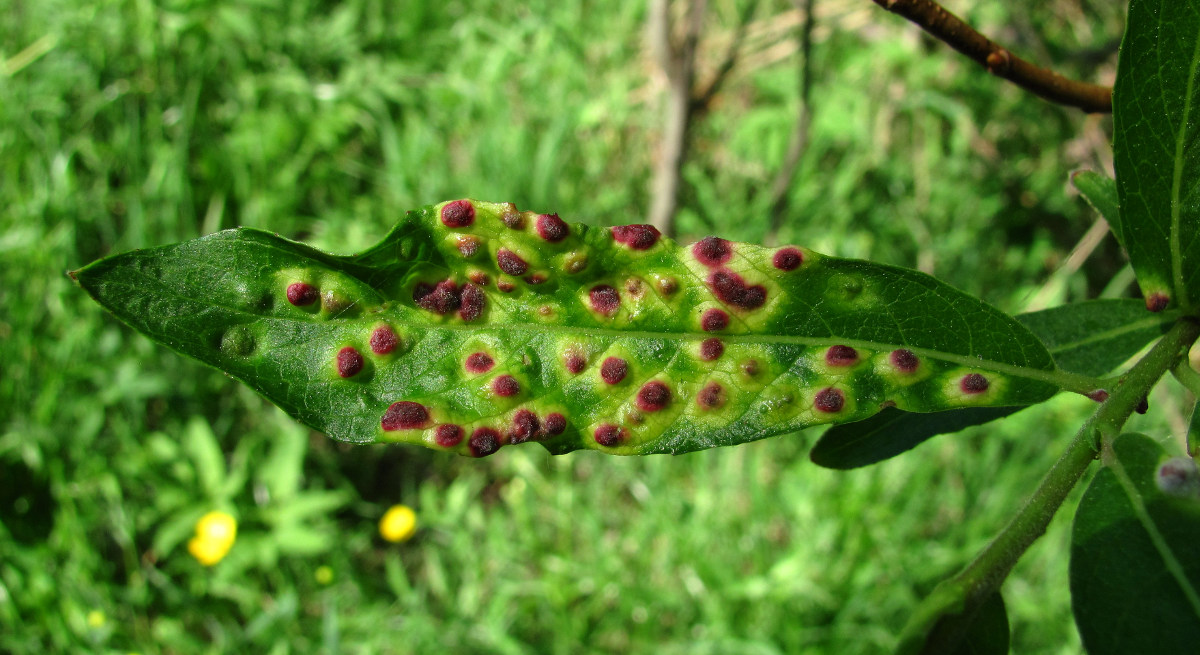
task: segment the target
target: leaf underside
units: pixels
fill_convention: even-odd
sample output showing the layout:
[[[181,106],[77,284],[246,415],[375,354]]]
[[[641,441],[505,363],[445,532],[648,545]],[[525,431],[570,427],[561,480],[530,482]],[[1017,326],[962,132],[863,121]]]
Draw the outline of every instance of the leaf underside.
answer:
[[[754,440],[815,425],[862,420],[889,406],[916,412],[1036,403],[1058,390],[1045,375],[1056,367],[1045,347],[1020,323],[976,299],[915,271],[825,256],[800,247],[769,248],[712,238],[681,247],[646,225],[603,228],[562,222],[557,216],[518,211],[512,204],[454,201],[409,212],[381,243],[358,256],[334,256],[262,231],[242,228],[173,245],[110,256],[72,274],[89,293],[122,320],[166,346],[221,369],[255,389],[298,420],[339,440],[405,442],[482,456],[504,445],[536,440],[556,454],[587,447],[617,454],[679,453]]]
[[[1070,575],[1073,609],[1084,645],[1090,654],[1194,654],[1200,641],[1200,560],[1197,556],[1197,545],[1200,541],[1200,497],[1180,498],[1167,496],[1155,484],[1159,465],[1168,458],[1162,447],[1147,436],[1126,433],[1115,440],[1105,466],[1092,481],[1082,499],[1073,524]]]

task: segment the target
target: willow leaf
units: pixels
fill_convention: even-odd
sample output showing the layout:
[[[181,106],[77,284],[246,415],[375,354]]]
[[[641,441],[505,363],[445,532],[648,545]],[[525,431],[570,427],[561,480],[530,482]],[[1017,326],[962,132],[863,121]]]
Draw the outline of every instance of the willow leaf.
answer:
[[[557,215],[517,211],[513,205],[460,200],[412,211],[375,247],[357,256],[333,256],[262,231],[242,228],[178,244],[108,257],[73,273],[84,289],[118,317],[152,338],[242,380],[302,422],[339,440],[405,442],[479,456],[505,445],[537,440],[556,454],[587,447],[617,454],[678,453],[753,440],[814,425],[862,420],[891,405],[909,411],[1031,404],[1055,393],[1062,377],[1044,346],[1016,320],[961,292],[915,271],[822,255],[800,247],[768,248],[711,238],[681,247],[648,226],[601,228],[563,222]]]

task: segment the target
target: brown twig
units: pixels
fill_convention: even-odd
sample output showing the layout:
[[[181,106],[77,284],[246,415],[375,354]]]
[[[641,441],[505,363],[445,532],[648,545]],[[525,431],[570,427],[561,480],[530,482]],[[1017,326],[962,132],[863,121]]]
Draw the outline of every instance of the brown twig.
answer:
[[[1076,107],[1090,113],[1112,113],[1112,91],[1110,87],[1072,80],[1024,60],[984,36],[932,0],[872,0],[878,5],[915,23],[931,34],[982,65],[990,72],[1050,101],[1067,106]]]
[[[740,15],[736,31],[723,60],[716,70],[708,84],[697,94],[693,101],[694,109],[705,112],[738,62],[749,25],[760,0],[752,0],[744,6]]]

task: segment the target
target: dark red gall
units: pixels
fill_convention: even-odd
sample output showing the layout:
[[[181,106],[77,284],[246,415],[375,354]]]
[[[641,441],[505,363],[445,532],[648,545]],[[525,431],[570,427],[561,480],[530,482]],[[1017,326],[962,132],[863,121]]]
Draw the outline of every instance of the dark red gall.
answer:
[[[628,372],[628,365],[625,359],[614,357],[608,357],[603,362],[601,366],[601,377],[607,384],[614,385],[622,381],[626,376]]]
[[[705,361],[713,361],[721,357],[724,351],[724,347],[723,342],[718,338],[715,337],[704,340],[700,345],[700,358]]]
[[[912,373],[919,367],[920,361],[917,355],[910,350],[901,348],[893,351],[889,354],[889,362],[899,371],[905,373]]]
[[[651,381],[642,386],[637,395],[636,401],[639,408],[644,411],[649,412],[654,412],[663,409],[670,401],[671,397],[671,393],[667,385],[660,381]]]
[[[570,231],[568,225],[556,214],[542,214],[537,217],[536,226],[536,231],[541,238],[552,243],[558,243],[567,237]]]
[[[1105,402],[1109,398],[1109,393],[1103,389],[1098,389],[1085,394],[1088,398],[1096,402],[1101,403]]]
[[[1160,292],[1155,292],[1146,298],[1146,306],[1149,311],[1157,313],[1163,311],[1168,305],[1170,301],[1169,297],[1167,295]]]
[[[514,396],[520,392],[520,384],[512,375],[504,374],[494,378],[491,386],[494,393],[499,396],[506,397]]]
[[[836,367],[844,367],[851,366],[858,362],[859,356],[857,352],[854,348],[843,345],[833,345],[825,352],[825,360],[828,365]]]
[[[704,331],[710,332],[723,330],[729,326],[729,318],[727,313],[722,310],[713,308],[705,311],[701,319],[701,326]]]
[[[612,447],[618,445],[627,438],[628,433],[625,428],[611,424],[602,424],[594,430],[594,440],[599,444],[606,447]]]
[[[495,453],[501,447],[501,436],[497,430],[487,427],[481,427],[474,430],[469,440],[468,445],[471,454],[475,457],[484,457]]]
[[[423,427],[429,419],[429,413],[425,406],[419,403],[408,401],[401,401],[391,404],[385,412],[381,420],[381,426],[384,431],[392,431],[404,429],[413,429]]]
[[[701,264],[710,267],[719,266],[729,261],[732,256],[732,246],[730,242],[714,236],[709,236],[693,245],[692,253]]]
[[[612,286],[606,285],[598,285],[591,288],[589,292],[589,300],[593,310],[606,316],[612,316],[616,314],[620,305],[620,300],[618,292]]]
[[[423,309],[440,314],[445,314],[459,309],[461,304],[460,293],[455,283],[448,279],[433,285],[422,282],[415,285],[413,293],[413,301]]]
[[[383,355],[391,353],[399,345],[399,339],[395,332],[388,326],[380,326],[373,331],[369,339],[369,344],[372,351],[378,355]]]
[[[964,376],[960,381],[960,388],[963,393],[974,395],[985,392],[989,389],[990,384],[986,377],[978,373],[972,373]]]
[[[461,255],[465,258],[470,258],[476,255],[480,246],[480,242],[476,237],[468,235],[460,235],[457,240],[456,246]]]
[[[786,247],[777,251],[774,256],[772,263],[775,268],[785,271],[792,271],[799,267],[803,262],[803,254],[797,248],[791,247]]]
[[[499,268],[505,273],[515,276],[523,275],[528,269],[528,265],[520,256],[508,249],[502,248],[497,251],[497,263]]]
[[[459,425],[453,424],[440,424],[435,430],[435,442],[440,446],[449,448],[457,445],[462,441],[464,434],[463,430]]]
[[[576,375],[580,373],[586,368],[587,362],[586,358],[581,354],[577,352],[571,351],[564,356],[564,364],[567,370],[572,374]]]
[[[547,415],[543,424],[543,428],[546,434],[552,436],[556,436],[562,434],[566,428],[566,419],[564,415],[556,412]]]
[[[817,392],[814,399],[814,405],[817,410],[824,413],[836,413],[843,409],[845,402],[845,398],[843,392],[837,388],[828,387]]]
[[[714,382],[710,382],[697,393],[697,404],[701,407],[707,409],[713,409],[724,405],[726,398],[724,389],[720,383]]]
[[[494,367],[494,361],[492,357],[486,353],[482,352],[475,352],[468,355],[464,363],[464,369],[470,373],[477,374],[485,373]]]
[[[634,225],[615,226],[610,229],[615,241],[636,250],[645,250],[654,246],[661,236],[661,232],[655,227],[647,224],[632,224]]]
[[[361,372],[364,366],[364,361],[363,357],[359,351],[352,347],[348,346],[339,350],[336,357],[336,365],[339,376],[343,378],[349,378]]]
[[[751,310],[759,308],[765,303],[767,294],[766,288],[762,285],[747,285],[741,276],[725,269],[720,269],[710,275],[708,283],[715,296],[724,303],[746,310]]]
[[[320,294],[316,288],[308,283],[300,282],[294,282],[287,287],[286,292],[287,301],[295,306],[305,306],[310,305],[318,300]]]
[[[473,321],[479,318],[482,314],[486,306],[486,295],[479,287],[472,283],[465,283],[460,294],[460,307],[458,312],[461,319],[467,322]]]
[[[473,223],[475,216],[475,211],[473,206],[468,200],[456,200],[443,206],[440,213],[441,222],[446,226],[452,228],[460,228],[469,226]]]
[[[540,422],[537,416],[533,412],[526,409],[521,409],[516,412],[513,419],[513,423],[508,433],[509,442],[513,444],[523,443],[532,439],[538,434],[540,426]]]

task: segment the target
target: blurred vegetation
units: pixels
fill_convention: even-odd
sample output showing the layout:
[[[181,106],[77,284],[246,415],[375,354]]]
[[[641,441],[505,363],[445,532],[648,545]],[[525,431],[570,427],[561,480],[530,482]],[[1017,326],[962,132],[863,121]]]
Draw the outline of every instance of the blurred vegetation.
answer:
[[[658,135],[663,84],[643,48],[643,3],[373,0],[222,3],[209,0],[7,0],[0,16],[0,623],[0,652],[449,652],[872,653],[888,646],[920,595],[968,559],[1004,522],[1064,444],[1089,401],[1067,397],[983,429],[928,443],[914,456],[843,474],[807,463],[808,434],[675,458],[621,459],[582,453],[553,459],[534,447],[507,449],[483,462],[448,458],[410,447],[347,447],[305,430],[233,380],[152,344],[103,313],[64,274],[99,256],[249,224],[346,253],[373,244],[406,209],[458,196],[503,201],[597,224],[641,223]],[[1110,238],[1074,276],[1052,275],[1095,217],[1065,184],[1071,168],[1108,166],[1110,120],[1049,105],[993,78],[865,0],[818,0],[815,36],[812,132],[777,239],[832,253],[921,268],[1015,313],[1044,286],[1052,303],[1128,292],[1128,279],[1108,284],[1124,263]],[[793,5],[779,0],[760,5],[741,65],[696,128],[678,234],[684,240],[712,232],[751,242],[768,238],[766,189],[788,146],[797,95]],[[999,41],[1069,76],[1111,82],[1124,7],[1106,0],[950,3],[950,8]],[[1078,652],[1066,584],[1066,512],[1005,585],[1017,653]],[[186,554],[195,520],[212,509],[238,518],[238,539],[223,562],[206,569]],[[378,518],[395,502],[414,507],[420,528],[413,540],[393,545],[376,534]],[[716,62],[742,0],[715,0],[700,49]]]

